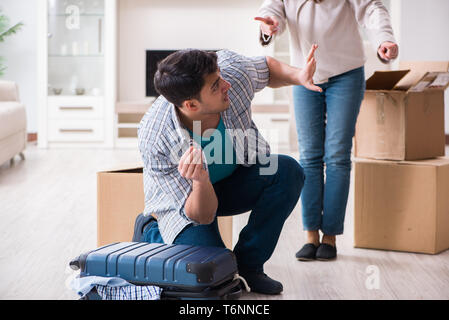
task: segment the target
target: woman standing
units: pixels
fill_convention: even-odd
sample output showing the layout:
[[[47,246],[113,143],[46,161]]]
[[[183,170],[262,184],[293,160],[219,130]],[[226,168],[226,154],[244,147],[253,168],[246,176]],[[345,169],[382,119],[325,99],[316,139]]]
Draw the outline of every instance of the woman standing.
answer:
[[[266,0],[260,10],[260,16],[254,19],[261,21],[260,39],[263,46],[269,44],[273,37],[283,32],[288,25],[290,40],[291,64],[296,67],[303,67],[307,61],[308,51],[311,46],[316,50],[316,43],[319,48],[315,53],[317,68],[313,79],[315,84],[322,88],[322,92],[311,91],[301,86],[293,86],[293,97],[300,155],[300,162],[305,174],[305,182],[301,197],[303,226],[306,233],[307,243],[296,254],[296,258],[301,261],[317,259],[322,260],[331,260],[337,257],[336,236],[343,234],[345,214],[350,182],[352,139],[354,135],[356,121],[365,90],[364,57],[363,42],[359,33],[359,25],[366,28],[375,47],[380,60],[385,63],[397,57],[398,47],[395,42],[388,12],[380,0]],[[324,234],[320,242],[319,230]]]

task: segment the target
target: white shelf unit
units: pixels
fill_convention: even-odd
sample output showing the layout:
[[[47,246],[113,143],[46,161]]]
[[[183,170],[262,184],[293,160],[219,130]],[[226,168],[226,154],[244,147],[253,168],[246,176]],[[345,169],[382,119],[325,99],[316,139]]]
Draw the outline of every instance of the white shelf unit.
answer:
[[[289,134],[290,126],[290,121],[289,108],[287,104],[265,104],[267,105],[258,104],[252,106],[252,118],[260,132],[270,145],[273,153],[277,153],[280,151],[288,150],[290,146],[290,138]]]
[[[47,138],[48,142],[53,143],[87,142],[100,143],[104,140],[105,136],[104,121],[104,101],[103,97],[91,97],[85,96],[81,97],[63,96],[48,96],[47,101]]]
[[[149,98],[142,101],[118,102],[116,105],[114,119],[115,117],[114,126],[114,144],[116,148],[138,148],[137,139],[137,131],[141,120],[143,116],[150,107],[154,100],[153,98]]]
[[[270,144],[273,152],[278,152],[293,151],[297,150],[297,141],[295,129],[294,111],[292,103],[292,96],[291,87],[284,87],[275,89],[267,88],[264,89],[265,92],[259,95],[253,103],[252,112],[253,120],[263,135]],[[263,54],[274,57],[276,59],[285,63],[290,64],[289,40],[287,30],[279,36],[275,37],[269,45],[263,49]]]
[[[116,31],[117,11],[116,0],[40,0],[38,7],[38,50],[37,54],[38,64],[38,105],[39,111],[38,146],[42,148],[72,147],[89,148],[93,147],[112,148],[114,143],[114,108],[116,97]],[[83,88],[76,93],[75,88]],[[56,92],[58,88],[63,92]]]

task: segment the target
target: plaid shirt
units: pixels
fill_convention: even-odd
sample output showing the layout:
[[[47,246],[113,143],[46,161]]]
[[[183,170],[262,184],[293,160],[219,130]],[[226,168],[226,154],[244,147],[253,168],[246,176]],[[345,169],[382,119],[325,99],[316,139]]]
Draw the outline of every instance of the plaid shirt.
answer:
[[[130,285],[115,287],[110,286],[96,285],[96,289],[99,296],[104,300],[160,300],[161,296],[162,288],[155,286],[138,286],[130,284]]]
[[[188,225],[196,222],[187,217],[184,206],[186,201],[192,190],[192,181],[181,176],[178,170],[179,159],[189,147],[191,139],[189,134],[185,127],[181,124],[174,105],[168,102],[164,97],[160,96],[142,118],[138,131],[139,148],[143,159],[143,176],[145,199],[144,215],[156,214],[161,235],[165,243],[172,244],[177,235]],[[251,103],[255,93],[267,86],[269,79],[269,69],[265,57],[258,57],[248,58],[227,50],[217,51],[218,63],[222,77],[231,84],[228,94],[230,101],[230,107],[221,114],[227,133],[231,134],[238,164],[249,167],[262,155],[267,156],[270,152],[269,145],[260,134],[251,118]]]

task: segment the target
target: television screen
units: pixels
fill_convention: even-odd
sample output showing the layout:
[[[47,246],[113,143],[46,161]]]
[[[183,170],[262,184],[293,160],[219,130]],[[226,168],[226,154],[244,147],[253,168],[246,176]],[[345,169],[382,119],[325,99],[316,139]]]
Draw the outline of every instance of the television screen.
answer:
[[[166,57],[172,53],[176,52],[178,50],[147,50],[146,53],[146,97],[155,97],[160,96],[155,89],[154,84],[154,76],[157,70],[157,64]]]
[[[155,97],[160,96],[155,89],[154,84],[154,76],[157,70],[157,64],[169,55],[179,50],[147,50],[146,53],[146,97]],[[209,51],[219,51],[216,49],[203,49]]]

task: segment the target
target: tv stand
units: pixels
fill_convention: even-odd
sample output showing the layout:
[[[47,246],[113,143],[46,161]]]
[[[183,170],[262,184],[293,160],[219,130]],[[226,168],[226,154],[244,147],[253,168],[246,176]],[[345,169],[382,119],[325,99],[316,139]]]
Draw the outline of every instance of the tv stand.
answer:
[[[115,146],[118,148],[138,148],[137,141],[137,130],[140,122],[143,116],[150,107],[156,98],[154,97],[149,97],[142,100],[136,101],[120,101],[116,103],[115,114]]]

